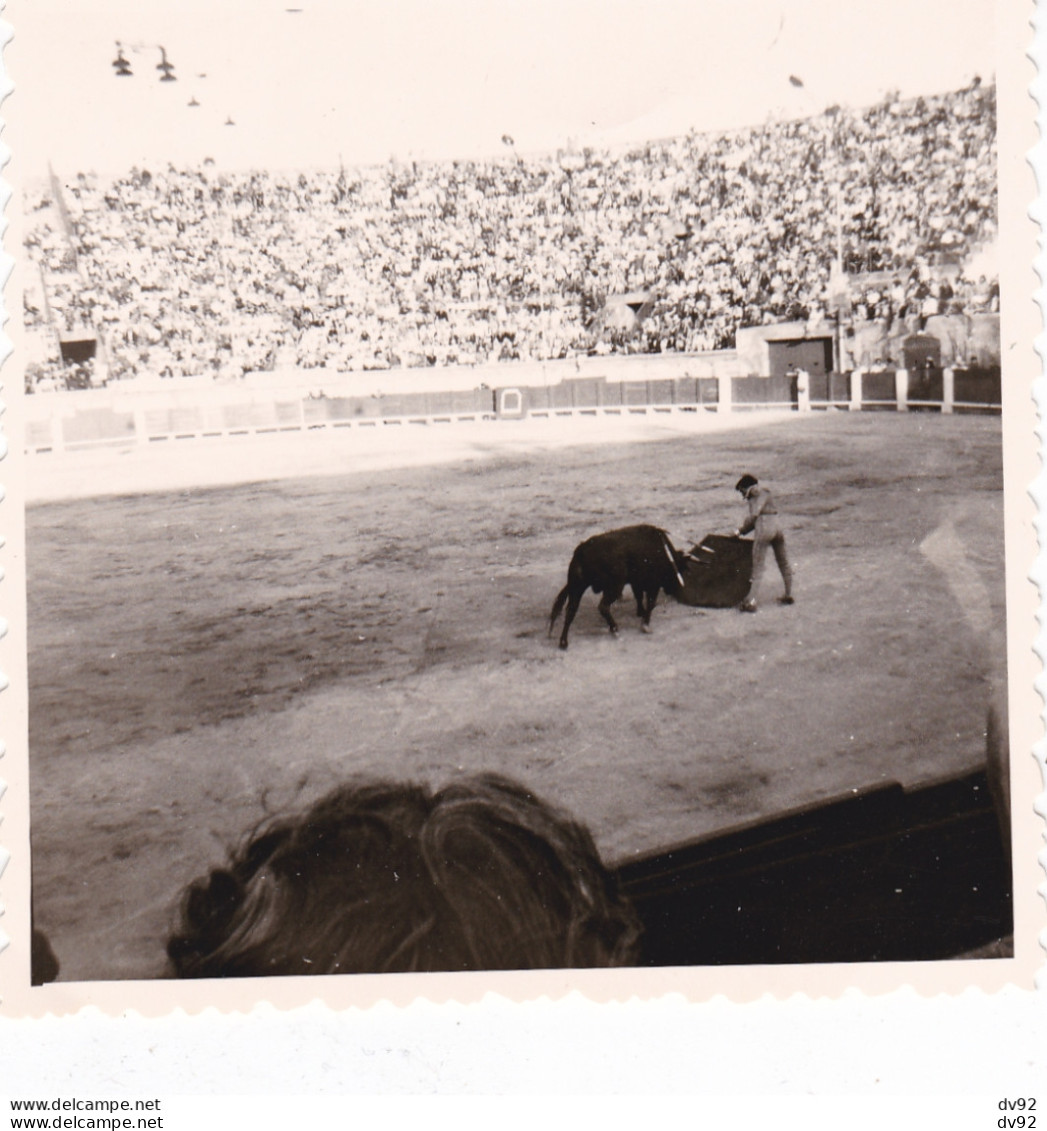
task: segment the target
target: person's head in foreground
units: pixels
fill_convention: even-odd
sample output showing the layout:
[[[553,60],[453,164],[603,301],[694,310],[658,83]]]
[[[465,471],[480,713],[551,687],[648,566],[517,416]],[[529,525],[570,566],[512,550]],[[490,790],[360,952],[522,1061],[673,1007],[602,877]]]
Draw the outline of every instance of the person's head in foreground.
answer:
[[[172,969],[177,977],[219,977],[349,973],[625,966],[636,958],[639,923],[600,859],[588,830],[505,778],[486,775],[464,779],[436,792],[416,783],[383,783],[340,786],[300,815],[276,820],[253,834],[228,865],[191,884],[183,898],[180,925],[166,946]]]

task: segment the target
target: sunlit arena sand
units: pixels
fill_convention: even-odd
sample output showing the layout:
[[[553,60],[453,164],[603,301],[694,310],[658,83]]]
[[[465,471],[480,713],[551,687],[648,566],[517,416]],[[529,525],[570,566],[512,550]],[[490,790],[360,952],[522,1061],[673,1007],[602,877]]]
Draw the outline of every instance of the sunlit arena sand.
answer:
[[[309,801],[349,775],[411,777],[439,783],[462,771],[501,770],[584,819],[611,861],[890,779],[908,785],[975,768],[984,760],[988,628],[1003,623],[1003,510],[1000,421],[994,417],[839,413],[802,418],[731,417],[729,429],[700,423],[494,422],[412,432],[410,444],[356,434],[264,438],[34,458],[27,525],[35,916],[60,957],[62,979],[154,977],[164,970],[163,944],[182,888],[265,815]],[[770,484],[779,500],[796,575],[796,606],[780,608],[774,568],[758,615],[688,608],[663,599],[643,636],[629,600],[616,607],[621,633],[612,639],[587,594],[563,654],[545,628],[574,546],[597,531],[642,521],[664,526],[679,545],[736,526],[743,512],[732,485],[747,470]]]

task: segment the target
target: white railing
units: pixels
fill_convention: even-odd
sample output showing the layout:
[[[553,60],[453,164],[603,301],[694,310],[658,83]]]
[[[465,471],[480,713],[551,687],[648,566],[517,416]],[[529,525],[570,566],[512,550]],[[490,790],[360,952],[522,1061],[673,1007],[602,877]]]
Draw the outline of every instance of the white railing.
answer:
[[[718,376],[718,400],[709,402],[528,406],[524,389],[501,390],[500,407],[510,411],[471,409],[425,413],[383,413],[311,419],[306,409],[308,400],[258,400],[242,408],[261,408],[259,421],[222,422],[201,404],[195,411],[183,408],[184,422],[169,420],[174,409],[134,405],[134,399],[121,392],[119,401],[96,390],[85,412],[111,411],[111,433],[91,436],[88,428],[66,428],[78,415],[81,394],[30,397],[25,449],[30,454],[145,445],[188,440],[221,439],[279,434],[492,422],[505,419],[612,418],[711,413],[744,413],[766,411],[809,413],[831,409],[852,411],[930,409],[942,412],[1001,412],[1000,403],[956,400],[956,370],[943,369],[941,396],[928,399],[911,396],[914,383],[907,369],[893,371],[893,397],[867,397],[872,371],[856,370],[850,376],[849,397],[813,401],[801,394],[796,400],[733,400],[731,377]],[[518,400],[506,399],[505,394],[515,394]],[[148,418],[154,413],[161,419],[152,421]]]

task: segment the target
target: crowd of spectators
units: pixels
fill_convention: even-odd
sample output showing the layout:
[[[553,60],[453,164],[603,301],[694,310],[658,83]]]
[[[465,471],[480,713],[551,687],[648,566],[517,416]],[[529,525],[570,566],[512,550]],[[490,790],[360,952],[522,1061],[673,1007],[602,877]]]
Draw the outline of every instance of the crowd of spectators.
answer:
[[[834,108],[819,116],[716,134],[689,134],[616,153],[591,151],[522,157],[509,147],[501,158],[295,174],[219,172],[211,163],[191,169],[135,170],[113,181],[84,174],[41,190],[29,203],[27,249],[46,279],[47,309],[26,311],[31,324],[50,321],[55,331],[92,327],[102,339],[110,379],[133,375],[233,377],[286,364],[342,371],[560,358],[593,352],[690,352],[731,347],[740,328],[796,319],[819,322],[839,308],[832,296],[834,262],[855,282],[843,306],[848,318],[924,321],[932,313],[992,311],[999,302],[994,278],[965,278],[962,265],[995,240],[997,223],[995,87],[977,82],[961,92],[903,101],[893,97],[861,110]],[[601,331],[606,298],[629,292],[650,295],[647,315],[635,327]]]

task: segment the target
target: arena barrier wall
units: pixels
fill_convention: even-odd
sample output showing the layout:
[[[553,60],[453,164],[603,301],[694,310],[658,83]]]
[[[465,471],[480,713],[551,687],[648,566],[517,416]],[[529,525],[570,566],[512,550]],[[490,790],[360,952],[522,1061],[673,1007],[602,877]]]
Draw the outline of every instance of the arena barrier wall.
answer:
[[[718,409],[719,379],[711,377],[688,377],[625,381],[608,380],[603,377],[570,378],[552,386],[516,386],[520,400],[510,399],[507,410],[503,408],[505,390],[499,390],[498,415],[502,417],[525,415],[538,416],[606,413],[620,415],[624,412],[680,408],[692,411],[703,409],[714,411]]]
[[[796,379],[787,377],[768,377],[748,376],[731,379],[731,400],[734,407],[743,409],[772,407],[782,409],[792,408],[796,403]]]
[[[1000,368],[981,369],[974,368],[967,370],[958,370],[954,371],[953,403],[955,408],[962,411],[983,411],[987,407],[999,408],[1002,403],[1002,389],[1001,372]]]
[[[896,409],[898,404],[896,375],[894,370],[862,372],[859,399],[861,408],[885,408]]]
[[[1002,407],[1002,382],[1000,368],[974,369],[933,368],[911,372],[904,369],[865,372],[858,369],[851,377],[852,408],[865,410],[885,409],[905,412],[911,408],[938,411],[947,414],[958,412],[999,412]]]
[[[833,408],[854,411],[928,409],[945,413],[1000,411],[1002,388],[999,368],[956,370],[946,368],[911,373],[903,369],[810,376],[807,398],[798,395],[797,376],[646,376],[642,379],[610,380],[604,375],[579,375],[553,384],[484,386],[468,389],[332,395],[308,390],[205,385],[201,383],[158,390],[131,389],[116,385],[107,388],[42,394],[26,397],[26,450],[32,453],[148,443],[167,440],[407,424],[428,425],[548,417],[775,410],[816,411]]]
[[[644,924],[641,965],[666,966],[938,960],[963,955],[1014,933],[1010,869],[984,771],[907,789],[896,783],[884,784],[635,858],[618,865],[618,879]]]
[[[809,379],[809,395],[812,406],[822,408],[832,405],[840,407],[849,407],[851,399],[851,382],[849,374],[841,373],[829,373],[818,375],[812,374]]]
[[[941,406],[944,399],[944,376],[943,371],[940,367],[927,370],[909,370],[905,398],[909,406],[932,407]]]

